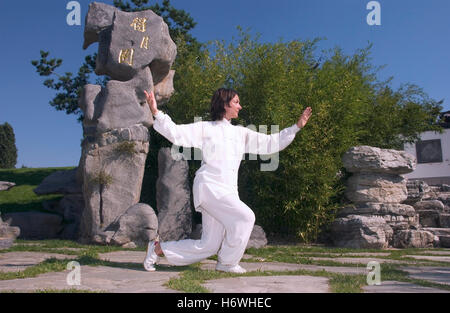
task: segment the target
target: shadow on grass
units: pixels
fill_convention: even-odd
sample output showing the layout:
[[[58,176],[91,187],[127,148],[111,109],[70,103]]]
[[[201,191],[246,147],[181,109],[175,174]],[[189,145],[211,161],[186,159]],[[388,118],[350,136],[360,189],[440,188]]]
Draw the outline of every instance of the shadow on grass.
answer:
[[[15,182],[16,186],[23,185],[39,185],[44,178],[57,171],[73,169],[75,167],[61,167],[59,168],[35,168],[13,169],[4,169],[0,170],[0,181],[6,181]]]
[[[0,203],[0,212],[3,214],[34,211],[46,213],[50,213],[55,214],[55,212],[50,211],[43,209],[43,205],[42,202],[48,200],[53,200],[57,201],[61,200],[64,196],[51,196],[53,197],[46,196],[45,198],[37,200],[24,203],[20,203],[10,202]]]

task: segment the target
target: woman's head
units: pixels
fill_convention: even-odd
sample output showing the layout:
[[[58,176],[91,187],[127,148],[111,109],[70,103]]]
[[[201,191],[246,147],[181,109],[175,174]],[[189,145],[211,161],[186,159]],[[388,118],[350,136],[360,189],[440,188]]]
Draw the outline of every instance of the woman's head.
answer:
[[[243,108],[240,106],[238,93],[234,89],[219,88],[214,94],[211,100],[211,119],[214,121],[221,120],[226,117],[229,121],[232,118],[237,118],[239,110]]]

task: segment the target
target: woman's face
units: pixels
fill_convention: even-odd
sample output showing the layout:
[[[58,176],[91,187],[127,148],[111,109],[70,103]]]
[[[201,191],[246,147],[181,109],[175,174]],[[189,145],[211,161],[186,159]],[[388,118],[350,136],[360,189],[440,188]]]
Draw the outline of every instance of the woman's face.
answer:
[[[239,113],[239,112],[242,108],[240,104],[239,96],[237,95],[230,101],[229,106],[225,106],[225,110],[226,112],[224,116],[224,118],[228,119],[229,120],[233,118],[237,118]]]

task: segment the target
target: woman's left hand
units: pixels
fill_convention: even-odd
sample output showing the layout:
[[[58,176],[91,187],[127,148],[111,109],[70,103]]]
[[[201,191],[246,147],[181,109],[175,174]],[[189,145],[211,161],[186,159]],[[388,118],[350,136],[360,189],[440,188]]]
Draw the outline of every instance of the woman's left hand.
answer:
[[[311,107],[307,107],[299,118],[297,122],[297,126],[300,128],[303,128],[307,123],[312,114],[312,110]]]

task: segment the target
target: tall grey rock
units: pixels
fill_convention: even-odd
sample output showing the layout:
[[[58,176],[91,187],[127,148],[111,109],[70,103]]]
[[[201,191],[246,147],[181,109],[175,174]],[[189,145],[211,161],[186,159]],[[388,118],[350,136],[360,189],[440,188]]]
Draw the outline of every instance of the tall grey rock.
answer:
[[[107,243],[111,238],[111,228],[128,209],[139,202],[146,158],[149,146],[148,128],[153,124],[153,118],[146,102],[144,91],[155,91],[156,100],[160,103],[168,100],[173,92],[173,82],[174,72],[171,68],[176,56],[176,46],[170,37],[168,27],[160,16],[149,10],[137,12],[123,12],[112,6],[102,3],[92,2],[86,17],[83,49],[98,41],[98,50],[95,73],[99,75],[107,75],[111,78],[105,87],[89,84],[85,86],[79,100],[79,105],[84,114],[82,152],[79,166],[81,174],[85,207],[81,220],[80,231],[80,241],[85,242]]]
[[[188,177],[189,167],[186,160],[176,160],[172,157],[171,148],[161,148],[158,153],[158,164],[159,174],[156,185],[156,199],[158,212],[159,230],[160,239],[164,241],[185,239],[188,238],[192,231],[192,212],[190,200],[190,190]]]
[[[114,130],[100,135],[91,144],[85,139],[80,167],[83,171],[83,191],[85,207],[81,220],[79,241],[86,242],[94,241],[94,237],[103,232],[120,216],[131,206],[139,202],[145,167],[145,162],[149,147],[149,138],[148,129],[141,125],[134,125],[133,127]]]

